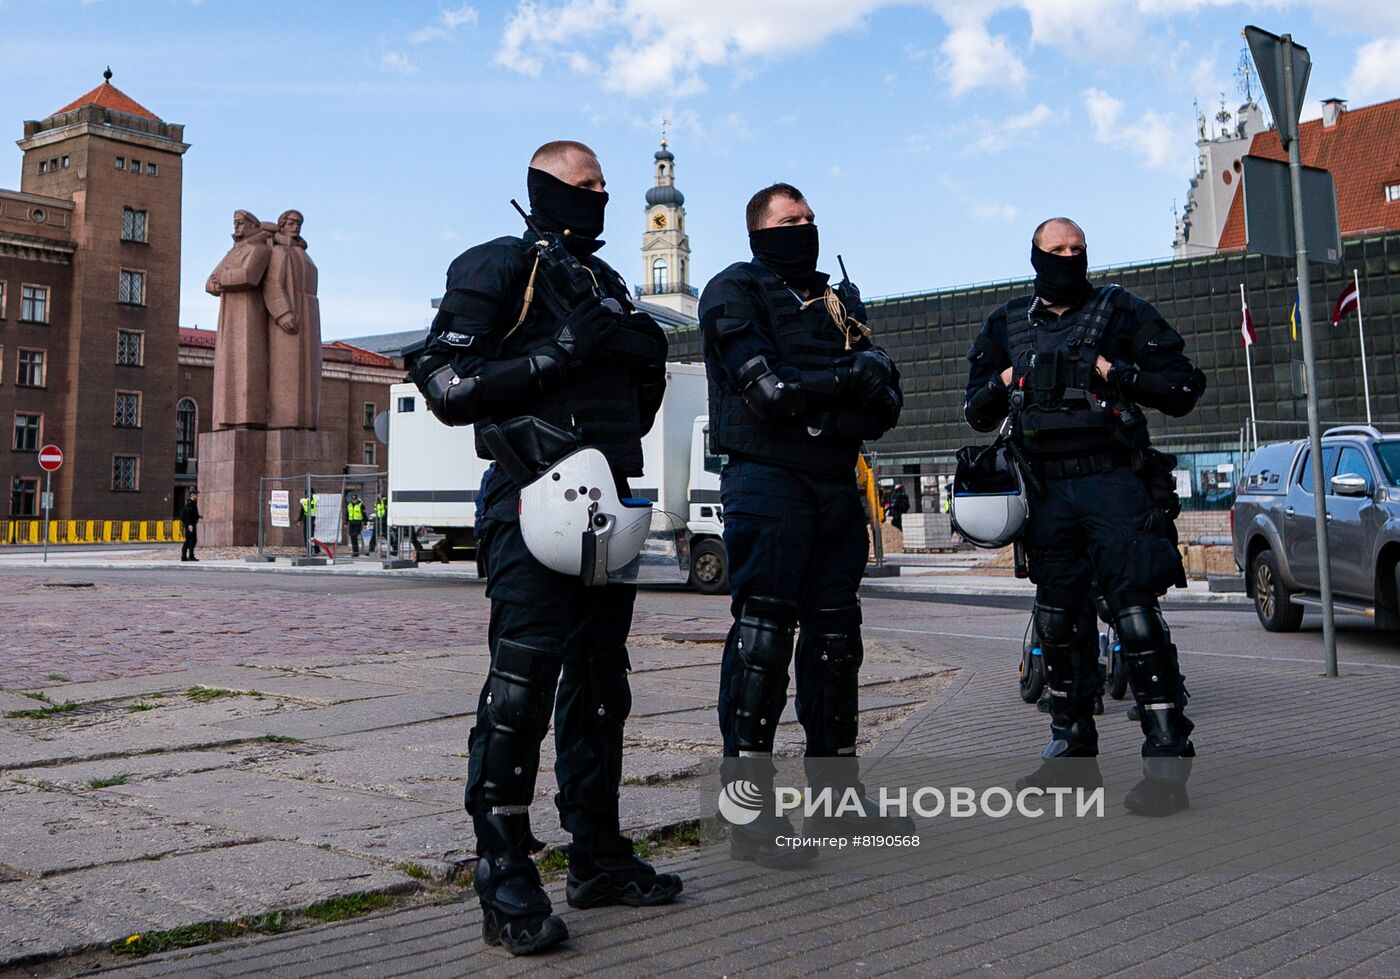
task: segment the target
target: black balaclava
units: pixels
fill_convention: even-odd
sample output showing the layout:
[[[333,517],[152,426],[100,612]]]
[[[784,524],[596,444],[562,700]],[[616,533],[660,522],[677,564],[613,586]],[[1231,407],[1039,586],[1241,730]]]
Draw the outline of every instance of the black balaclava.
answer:
[[[570,251],[588,253],[595,251],[604,244],[599,238],[604,228],[604,212],[610,196],[606,193],[573,186],[538,168],[530,167],[527,173],[527,188],[533,221],[544,231],[558,233],[569,232],[564,242]]]
[[[749,237],[753,257],[778,274],[790,285],[805,286],[815,273],[819,254],[819,238],[817,225],[811,224],[783,225],[751,231]]]
[[[1088,297],[1093,288],[1087,278],[1087,251],[1074,255],[1060,255],[1042,250],[1032,243],[1031,262],[1037,274],[1034,283],[1035,295],[1051,306],[1074,306]]]

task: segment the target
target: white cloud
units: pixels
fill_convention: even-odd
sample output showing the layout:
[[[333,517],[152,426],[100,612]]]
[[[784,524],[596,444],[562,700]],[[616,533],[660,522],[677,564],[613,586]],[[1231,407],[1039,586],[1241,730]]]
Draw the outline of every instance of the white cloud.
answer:
[[[466,3],[453,10],[443,9],[435,22],[409,34],[409,42],[417,44],[435,40],[443,40],[450,39],[459,27],[477,23],[479,16],[475,8]]]
[[[1124,121],[1125,103],[1102,90],[1091,88],[1083,91],[1082,96],[1096,140],[1104,144],[1125,146],[1142,157],[1150,167],[1168,167],[1189,145],[1162,115],[1152,111],[1145,112],[1134,121]]]
[[[1056,115],[1046,104],[1040,103],[1025,112],[999,119],[980,118],[974,121],[969,128],[974,137],[963,149],[963,155],[992,154],[1023,145],[1043,126],[1054,119]]]
[[[1355,65],[1345,84],[1346,96],[1356,104],[1378,97],[1392,97],[1395,92],[1397,66],[1400,66],[1400,37],[1385,37],[1369,42],[1358,49]]]
[[[1019,213],[1019,209],[1014,205],[1003,203],[982,203],[974,206],[969,210],[972,216],[980,220],[999,221],[1010,223],[1015,221]]]
[[[404,74],[413,74],[418,71],[418,67],[404,52],[397,50],[390,50],[381,55],[379,66],[381,70]]]
[[[943,65],[952,95],[959,95],[983,86],[1017,89],[1024,85],[1028,73],[1025,65],[1015,53],[1004,36],[992,35],[983,23],[967,23],[952,29],[940,47],[944,58]]]
[[[757,62],[814,47],[832,35],[857,27],[867,14],[890,0],[770,0],[758,5],[749,0],[713,0],[701,5],[688,0],[563,0],[543,4],[522,0],[507,24],[496,59],[499,64],[524,74],[539,75],[546,61],[561,57],[580,65],[581,48],[599,46],[606,50],[589,62],[601,62],[604,87],[635,96],[662,94],[678,96],[704,89],[703,70],[726,67],[742,72]]]

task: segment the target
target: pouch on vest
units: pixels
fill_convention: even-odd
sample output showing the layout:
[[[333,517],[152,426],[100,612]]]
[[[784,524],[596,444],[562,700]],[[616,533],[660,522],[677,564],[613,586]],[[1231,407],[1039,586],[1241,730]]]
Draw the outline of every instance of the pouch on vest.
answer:
[[[502,472],[518,486],[523,486],[531,482],[562,458],[581,447],[581,440],[573,433],[559,428],[536,417],[527,415],[515,417],[504,422],[478,426],[478,434]]]

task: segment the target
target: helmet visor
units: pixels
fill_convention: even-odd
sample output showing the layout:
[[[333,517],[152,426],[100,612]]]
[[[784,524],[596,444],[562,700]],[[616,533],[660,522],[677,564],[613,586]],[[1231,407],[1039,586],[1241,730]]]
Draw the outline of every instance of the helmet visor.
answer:
[[[652,510],[649,530],[636,557],[616,571],[608,571],[608,583],[657,584],[683,584],[689,581],[689,539],[686,524],[676,515],[662,510]]]

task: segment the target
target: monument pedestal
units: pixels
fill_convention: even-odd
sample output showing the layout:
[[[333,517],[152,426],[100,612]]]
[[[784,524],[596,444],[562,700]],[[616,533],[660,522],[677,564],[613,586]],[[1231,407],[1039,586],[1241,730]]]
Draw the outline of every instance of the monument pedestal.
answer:
[[[198,453],[201,520],[200,543],[208,547],[257,546],[260,513],[262,509],[265,546],[300,546],[303,542],[303,530],[296,522],[300,500],[305,493],[305,481],[290,478],[311,474],[330,475],[343,471],[343,458],[334,452],[333,434],[327,431],[224,429],[200,435]],[[265,510],[271,489],[288,490],[292,527],[274,529]],[[262,482],[263,494],[259,493],[260,477],[284,477],[280,482]]]

